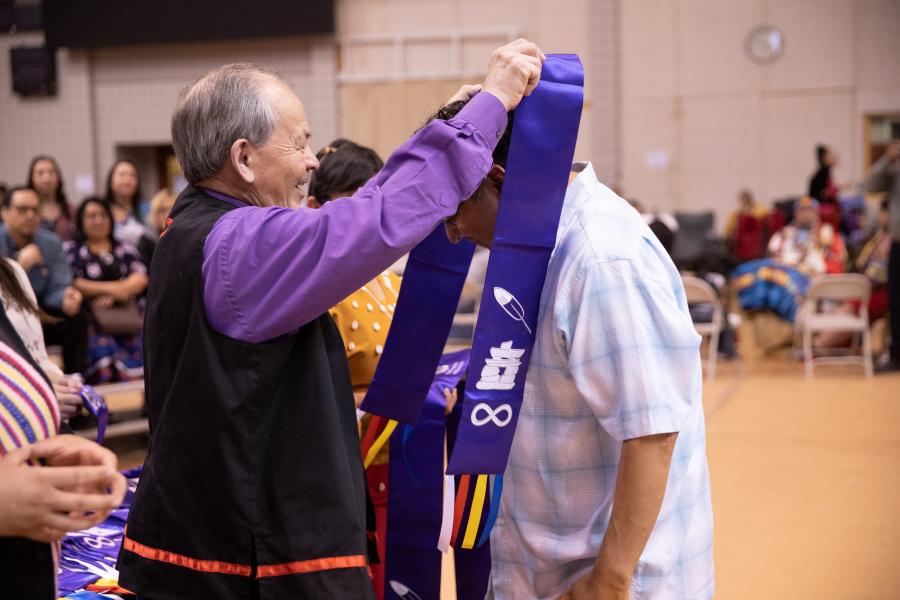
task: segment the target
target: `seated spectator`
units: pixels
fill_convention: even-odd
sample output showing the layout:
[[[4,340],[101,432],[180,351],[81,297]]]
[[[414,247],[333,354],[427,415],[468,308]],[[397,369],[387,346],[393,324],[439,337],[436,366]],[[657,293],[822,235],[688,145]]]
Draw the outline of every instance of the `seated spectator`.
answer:
[[[878,228],[865,243],[853,264],[853,270],[866,276],[872,285],[868,307],[868,315],[870,323],[878,320],[886,316],[888,307],[888,268],[891,244],[890,225],[890,213],[887,199],[882,201],[878,219]],[[850,334],[842,332],[828,332],[817,337],[816,346],[838,347],[847,345],[851,338]],[[838,308],[841,312],[857,314],[859,309],[858,303],[845,303]]]
[[[86,364],[87,344],[85,312],[82,308],[82,295],[72,284],[72,272],[67,262],[60,238],[55,234],[40,227],[40,200],[36,191],[23,187],[17,187],[10,190],[4,197],[1,211],[3,222],[0,232],[0,252],[19,263],[26,273],[36,296],[39,308],[57,319],[51,323],[44,322],[44,335],[48,343],[62,343],[65,371],[72,373],[83,372]]]
[[[119,159],[108,172],[105,200],[110,206],[114,220],[114,236],[117,241],[128,244],[139,251],[143,264],[149,264],[157,239],[147,228],[145,222],[149,213],[149,204],[141,200],[140,179],[137,167],[131,160]]]
[[[819,205],[817,201],[809,197],[803,197],[796,201],[794,212],[794,221],[773,235],[769,243],[768,252],[779,263],[794,268],[812,278],[825,273],[839,273],[844,271],[846,260],[846,250],[841,237],[830,224],[820,223],[818,215]]]
[[[148,224],[154,234],[158,237],[165,229],[167,225],[166,222],[176,199],[176,195],[171,193],[167,188],[162,188],[151,198],[148,219]]]
[[[88,316],[89,352],[89,365],[83,373],[88,383],[132,380],[143,376],[141,334],[144,306],[144,295],[148,282],[146,269],[133,246],[113,237],[113,217],[109,204],[98,198],[88,198],[81,204],[76,215],[76,234],[74,240],[66,243],[66,250],[74,277],[74,285],[84,296],[91,308]]]
[[[756,203],[750,190],[744,189],[739,192],[738,199],[738,209],[729,216],[725,227],[724,234],[736,262],[741,262],[763,257],[765,250],[766,218],[769,212],[765,207]]]
[[[47,376],[51,383],[59,403],[61,420],[66,421],[77,413],[82,404],[82,400],[79,394],[82,386],[78,378],[66,376],[58,366],[50,359],[45,344],[40,317],[51,318],[38,308],[36,297],[26,274],[20,265],[11,259],[0,257],[0,302],[10,322],[23,342],[25,349]]]
[[[27,186],[37,192],[40,198],[41,206],[41,226],[55,233],[64,241],[70,240],[74,232],[74,225],[71,208],[68,204],[61,172],[56,161],[51,156],[39,155],[32,159],[29,169],[27,181]]]

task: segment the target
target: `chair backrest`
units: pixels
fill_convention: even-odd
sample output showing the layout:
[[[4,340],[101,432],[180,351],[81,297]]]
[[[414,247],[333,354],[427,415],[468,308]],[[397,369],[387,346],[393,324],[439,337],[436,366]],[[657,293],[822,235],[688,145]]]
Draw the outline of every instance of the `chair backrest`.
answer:
[[[718,296],[714,289],[709,283],[704,280],[694,276],[684,275],[682,279],[687,298],[688,304],[693,304],[710,303],[718,305]]]
[[[871,293],[871,284],[866,276],[859,274],[827,274],[816,277],[810,282],[807,292],[807,300],[813,301],[820,300],[835,300],[842,301],[859,300],[864,306],[868,303]]]

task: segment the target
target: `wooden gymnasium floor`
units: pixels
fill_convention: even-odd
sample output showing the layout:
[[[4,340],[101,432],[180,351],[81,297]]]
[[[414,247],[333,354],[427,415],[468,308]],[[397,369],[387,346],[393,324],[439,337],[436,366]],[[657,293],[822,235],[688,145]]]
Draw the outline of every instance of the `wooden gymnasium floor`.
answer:
[[[856,367],[821,367],[812,381],[804,378],[801,363],[789,361],[784,354],[763,358],[754,346],[752,330],[745,326],[741,332],[742,361],[737,364],[721,363],[716,381],[705,381],[704,396],[708,429],[708,450],[715,516],[715,552],[718,598],[729,600],[882,600],[900,597],[900,375],[879,376],[867,381]],[[141,440],[115,442],[124,463],[139,464],[143,456]],[[447,600],[454,598],[452,582],[447,582],[442,597]]]

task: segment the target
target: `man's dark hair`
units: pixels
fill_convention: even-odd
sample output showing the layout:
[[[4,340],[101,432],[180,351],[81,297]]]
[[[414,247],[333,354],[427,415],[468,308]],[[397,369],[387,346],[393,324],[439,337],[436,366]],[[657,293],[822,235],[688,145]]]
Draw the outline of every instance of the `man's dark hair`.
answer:
[[[497,144],[493,153],[493,162],[505,168],[507,166],[511,136],[513,125],[514,111],[508,112],[508,124],[506,129]],[[460,100],[451,103],[440,108],[435,114],[428,118],[427,123],[436,119],[441,120],[449,120],[455,117],[461,111],[468,101]]]
[[[319,168],[312,173],[309,188],[309,195],[314,197],[320,204],[335,199],[336,194],[356,191],[383,168],[384,162],[374,150],[345,139],[338,139],[321,149],[317,155],[320,161]]]
[[[828,151],[828,147],[824,144],[820,144],[816,146],[816,155],[818,163],[821,167],[825,165],[825,157]]]
[[[13,197],[16,193],[23,191],[31,192],[37,194],[33,189],[27,186],[18,185],[11,188],[6,191],[2,198],[2,207],[9,208],[11,205]]]

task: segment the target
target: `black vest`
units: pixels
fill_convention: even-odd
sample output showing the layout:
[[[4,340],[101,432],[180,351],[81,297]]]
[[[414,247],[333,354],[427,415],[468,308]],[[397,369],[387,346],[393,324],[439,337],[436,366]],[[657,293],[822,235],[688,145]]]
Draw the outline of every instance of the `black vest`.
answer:
[[[260,344],[245,343],[216,332],[206,319],[201,268],[206,237],[217,220],[235,207],[189,186],[174,204],[171,223],[155,251],[145,321],[144,368],[151,433],[150,447],[129,519],[119,563],[121,586],[149,598],[229,599],[259,597],[263,599],[375,598],[365,564],[366,545],[364,482],[351,384],[342,339],[327,313],[293,333]]]

